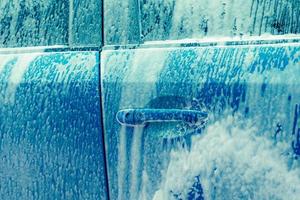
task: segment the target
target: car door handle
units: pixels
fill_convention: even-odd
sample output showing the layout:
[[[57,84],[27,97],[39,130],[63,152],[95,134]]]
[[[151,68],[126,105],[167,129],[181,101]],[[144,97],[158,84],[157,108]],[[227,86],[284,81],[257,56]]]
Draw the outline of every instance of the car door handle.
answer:
[[[117,112],[116,117],[117,121],[121,124],[127,126],[134,126],[145,125],[146,123],[159,122],[183,122],[191,124],[196,124],[200,123],[203,124],[206,120],[208,118],[208,114],[204,112],[193,110],[170,109],[125,109]]]

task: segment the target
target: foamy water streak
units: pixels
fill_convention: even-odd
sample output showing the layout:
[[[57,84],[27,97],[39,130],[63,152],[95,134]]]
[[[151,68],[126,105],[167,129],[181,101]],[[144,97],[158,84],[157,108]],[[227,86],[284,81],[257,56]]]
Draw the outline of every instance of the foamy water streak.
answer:
[[[124,184],[125,180],[126,164],[127,160],[126,149],[127,136],[126,138],[126,126],[121,126],[120,135],[120,139],[118,151],[118,172],[118,199],[124,199],[123,197],[124,193],[123,189],[125,185]]]
[[[147,199],[147,187],[149,183],[147,182],[149,182],[149,178],[146,170],[144,169],[143,168],[142,177],[142,181],[141,188],[140,192],[141,191],[139,195],[139,199]],[[145,162],[144,163],[145,165]]]
[[[132,83],[140,82],[143,87],[139,89],[139,97],[132,95],[133,91],[131,87],[123,86],[121,94],[121,100],[119,109],[131,107],[134,105],[137,107],[144,107],[147,103],[156,93],[156,83],[160,73],[164,66],[164,62],[163,62],[168,54],[166,52],[162,52],[158,55],[154,57],[150,54],[144,52],[148,50],[140,50],[135,53],[129,74],[125,76],[123,82]],[[145,169],[142,177],[139,176],[140,170],[140,164],[144,161],[140,157],[142,153],[138,150],[141,148],[142,134],[143,131],[139,128],[135,128],[130,146],[131,151],[130,160],[127,160],[126,155],[126,141],[125,130],[122,128],[120,135],[118,168],[118,199],[138,199],[144,197],[139,197],[139,195],[146,196],[146,191],[147,173]],[[143,191],[139,191],[138,186]],[[131,138],[127,138],[128,142]],[[131,170],[127,170],[130,166]],[[138,184],[142,182],[140,186]],[[130,183],[126,185],[125,183]]]
[[[13,59],[13,57],[5,56],[1,56],[0,59],[0,72],[1,74],[4,69],[6,65],[9,61]]]
[[[13,68],[11,72],[9,77],[8,84],[6,91],[5,98],[5,102],[8,103],[13,104],[15,100],[15,95],[16,91],[22,80],[26,72],[30,65],[35,59],[38,55],[37,54],[33,55],[26,55],[24,54],[18,58],[17,62]]]
[[[259,130],[247,122],[230,117],[228,117],[209,126],[204,134],[193,138],[191,151],[175,149],[171,154],[171,159],[166,174],[166,179],[162,184],[160,190],[156,192],[154,200],[171,199],[175,199],[170,194],[170,190],[175,194],[180,194],[180,198],[187,199],[189,190],[192,186],[196,176],[200,176],[201,183],[204,191],[205,199],[297,199],[300,195],[300,168],[288,169],[287,162],[290,159],[286,153],[290,144],[280,143],[275,144],[268,139],[257,135],[259,134]]]
[[[131,172],[131,176],[130,195],[130,199],[138,199],[139,194],[138,185],[138,180],[140,179],[139,174],[138,174],[141,161],[141,154],[142,140],[144,127],[142,126],[136,126],[135,128],[134,126],[133,136],[133,140],[131,148]]]

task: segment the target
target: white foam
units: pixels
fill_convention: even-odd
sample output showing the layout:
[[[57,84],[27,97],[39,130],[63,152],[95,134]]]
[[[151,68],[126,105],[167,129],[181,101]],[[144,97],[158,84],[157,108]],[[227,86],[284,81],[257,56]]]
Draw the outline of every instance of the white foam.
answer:
[[[5,98],[5,102],[9,104],[13,104],[15,100],[15,95],[16,91],[22,80],[26,71],[29,67],[30,65],[35,59],[39,54],[25,54],[19,56],[17,61],[10,73],[9,79],[8,80],[8,84],[6,89]]]
[[[131,174],[130,195],[130,199],[138,199],[139,194],[138,189],[138,181],[140,177],[139,176],[138,172],[139,172],[141,156],[142,140],[144,127],[142,126],[138,126],[134,128],[133,135],[133,139],[131,153],[131,162],[130,160],[131,166]]]
[[[7,63],[13,59],[15,57],[13,56],[9,56],[5,55],[7,56],[1,56],[0,59],[0,73],[3,71]]]
[[[259,36],[250,36],[246,35],[242,37],[240,36],[234,36],[230,37],[226,36],[217,36],[219,37],[213,36],[207,36],[199,38],[189,38],[174,40],[166,40],[160,41],[162,40],[154,41],[146,41],[145,40],[144,45],[156,45],[167,44],[165,45],[174,44],[188,44],[192,43],[203,44],[216,43],[219,45],[223,45],[229,42],[238,44],[242,42],[250,43],[259,42],[263,44],[266,43],[273,43],[275,44],[283,40],[298,40],[300,39],[299,34],[293,34],[277,35],[273,35],[265,33]]]
[[[120,140],[118,148],[118,187],[118,199],[123,199],[124,192],[123,189],[125,185],[124,184],[125,180],[126,166],[127,159],[126,148],[127,139],[126,134],[126,126],[122,126],[120,132]]]
[[[275,144],[271,141],[261,136],[257,136],[259,132],[252,123],[231,117],[227,117],[209,126],[203,135],[193,138],[191,150],[189,151],[183,149],[179,150],[174,150],[171,155],[171,159],[166,173],[166,179],[162,184],[160,189],[155,195],[154,200],[167,199],[171,199],[170,191],[183,195],[180,197],[187,200],[187,195],[188,189],[192,187],[195,177],[200,176],[201,183],[204,190],[205,199],[297,199],[300,194],[300,173],[299,168],[292,169],[288,169],[287,162],[289,158],[286,152],[289,144],[279,143]]]
[[[202,0],[200,3],[199,0],[175,0],[175,4],[172,25],[171,36],[175,37],[181,34],[182,30],[188,35],[192,38],[200,38],[204,34],[201,28],[201,23],[207,23],[208,29],[208,35],[221,36],[228,35],[232,35],[232,28],[234,25],[234,18],[238,21],[237,25],[242,24],[250,24],[250,18],[245,16],[245,15],[251,6],[251,1],[239,1],[232,3],[232,0],[214,0],[216,1]],[[243,27],[241,30],[248,31],[249,27]]]

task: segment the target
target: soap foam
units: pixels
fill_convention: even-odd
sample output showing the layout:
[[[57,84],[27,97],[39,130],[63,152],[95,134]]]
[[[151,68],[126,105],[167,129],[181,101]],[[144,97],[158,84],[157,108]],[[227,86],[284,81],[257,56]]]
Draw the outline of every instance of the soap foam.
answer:
[[[39,54],[31,55],[23,54],[25,55],[19,56],[19,57],[16,64],[15,65],[12,70],[9,77],[8,84],[6,91],[6,96],[5,94],[6,99],[5,99],[7,104],[14,104],[15,100],[15,97],[18,86],[20,85],[23,79],[26,72],[30,66],[31,63],[35,60],[38,55]]]
[[[191,150],[181,149],[177,149],[172,151],[169,165],[166,171],[165,179],[161,185],[160,190],[155,193],[154,200],[167,199],[176,199],[172,194],[177,194],[182,199],[188,199],[188,193],[194,182],[196,176],[200,177],[201,184],[203,188],[205,199],[297,199],[300,195],[300,172],[299,168],[287,165],[288,161],[292,159],[289,153],[289,144],[281,143],[277,143],[259,135],[261,135],[253,123],[230,116],[214,123],[208,126],[205,132],[200,136],[193,137]]]

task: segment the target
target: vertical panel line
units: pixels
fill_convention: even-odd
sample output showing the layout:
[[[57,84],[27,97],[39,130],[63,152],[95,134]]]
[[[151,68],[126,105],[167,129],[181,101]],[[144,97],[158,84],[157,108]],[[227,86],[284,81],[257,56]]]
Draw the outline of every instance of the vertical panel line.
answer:
[[[102,75],[101,68],[101,56],[102,50],[100,50],[99,53],[98,57],[99,61],[99,65],[98,66],[99,68],[98,73],[99,81],[98,85],[99,89],[100,112],[101,120],[100,124],[102,132],[102,141],[103,152],[104,164],[105,180],[106,192],[108,200],[110,199],[110,191],[109,184],[108,169],[108,165],[106,149],[105,135],[104,122],[104,114],[103,116],[104,109],[102,97],[102,88],[101,73]]]

